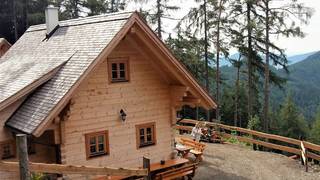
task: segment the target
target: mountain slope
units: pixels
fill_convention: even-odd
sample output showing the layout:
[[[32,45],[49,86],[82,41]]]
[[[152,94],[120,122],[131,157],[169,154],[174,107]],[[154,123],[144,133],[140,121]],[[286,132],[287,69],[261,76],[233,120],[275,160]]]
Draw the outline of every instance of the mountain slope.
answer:
[[[288,66],[289,74],[285,73],[284,70],[272,68],[273,71],[279,75],[286,78],[287,82],[284,86],[282,90],[276,87],[271,87],[271,106],[274,110],[278,109],[280,104],[282,103],[284,99],[289,93],[292,95],[293,99],[307,119],[311,120],[315,113],[318,105],[320,105],[320,55],[320,51],[306,54],[312,54],[308,56],[303,60],[298,59],[306,55],[305,53],[299,57],[296,57],[295,61],[299,61],[298,62]],[[236,76],[236,70],[234,67],[226,66],[221,67],[222,77],[225,81],[227,85],[233,87]],[[246,79],[246,75],[242,75],[242,79]]]
[[[320,51],[309,56],[304,60],[289,66],[289,74],[285,74],[283,70],[278,70],[277,73],[283,77],[287,78],[287,83],[284,88],[284,91],[281,91],[275,88],[272,89],[272,100],[275,104],[273,105],[278,105],[289,92],[292,96],[295,102],[300,108],[305,116],[309,119],[313,117],[317,108],[320,103],[320,75],[319,71],[320,67]]]

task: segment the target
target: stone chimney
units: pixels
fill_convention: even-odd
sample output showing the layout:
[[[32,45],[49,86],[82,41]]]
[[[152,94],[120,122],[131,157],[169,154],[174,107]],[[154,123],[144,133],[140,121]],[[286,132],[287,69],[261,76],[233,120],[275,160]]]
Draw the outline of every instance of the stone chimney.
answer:
[[[53,6],[54,5],[49,5],[45,10],[46,26],[47,31],[47,35],[48,35],[57,27],[59,22],[58,17],[58,8]]]

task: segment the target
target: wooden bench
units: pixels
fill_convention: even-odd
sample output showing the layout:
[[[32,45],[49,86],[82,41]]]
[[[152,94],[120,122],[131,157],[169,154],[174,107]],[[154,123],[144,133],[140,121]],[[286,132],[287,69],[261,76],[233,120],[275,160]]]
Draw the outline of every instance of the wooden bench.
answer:
[[[193,149],[189,151],[191,152],[190,153],[194,154],[196,158],[196,162],[198,162],[202,160],[202,155],[206,145],[195,141],[191,139],[182,137],[180,139],[181,143],[185,146],[190,147]]]
[[[194,177],[196,168],[197,167],[196,165],[198,164],[190,164],[192,165],[187,165],[182,167],[173,169],[160,173],[156,174],[155,180],[170,180],[183,177],[188,177],[188,179],[192,179]]]

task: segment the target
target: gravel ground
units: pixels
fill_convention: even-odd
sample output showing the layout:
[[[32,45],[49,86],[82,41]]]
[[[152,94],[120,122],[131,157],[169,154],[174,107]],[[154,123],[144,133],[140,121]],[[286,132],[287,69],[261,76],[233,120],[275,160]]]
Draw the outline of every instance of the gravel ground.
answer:
[[[207,144],[204,154],[204,160],[199,165],[194,180],[320,180],[320,175],[319,164],[309,168],[310,172],[305,172],[304,166],[302,166],[298,160],[294,160],[282,155],[268,152],[254,151],[244,146],[229,144]]]

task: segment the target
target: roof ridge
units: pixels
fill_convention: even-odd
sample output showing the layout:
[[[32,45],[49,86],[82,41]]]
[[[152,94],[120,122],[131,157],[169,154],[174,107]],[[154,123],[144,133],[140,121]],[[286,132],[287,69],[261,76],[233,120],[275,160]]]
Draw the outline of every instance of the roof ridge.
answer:
[[[104,21],[108,21],[106,20],[99,20],[99,18],[106,18],[119,15],[132,14],[136,11],[120,11],[122,12],[106,13],[92,16],[82,17],[71,19],[59,21],[59,25],[62,27],[71,26],[72,23],[73,27],[75,25],[79,25],[88,24],[88,22],[82,22],[85,21],[90,21],[89,23]],[[42,30],[46,29],[46,25],[44,22],[43,24],[39,24],[30,26],[27,30],[27,32],[29,32],[37,30]],[[114,20],[126,19],[130,17],[122,18],[124,17],[117,17],[119,18],[111,19],[110,18],[110,22],[111,20],[115,21]]]

